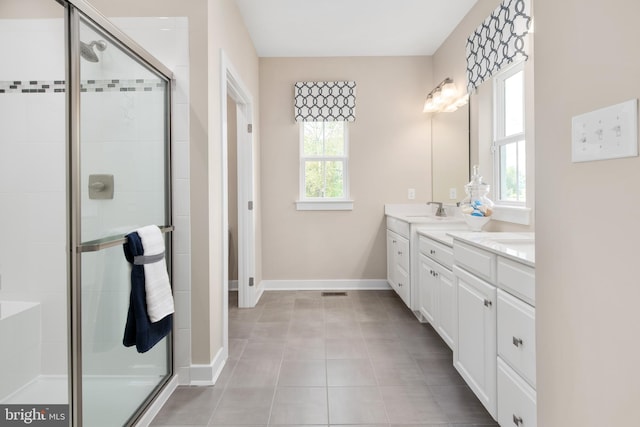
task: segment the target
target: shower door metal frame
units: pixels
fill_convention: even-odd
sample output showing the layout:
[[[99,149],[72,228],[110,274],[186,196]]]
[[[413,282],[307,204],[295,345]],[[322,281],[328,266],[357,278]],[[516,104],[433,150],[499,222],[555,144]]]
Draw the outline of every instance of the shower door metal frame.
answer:
[[[171,129],[173,72],[113,24],[90,4],[83,0],[54,0],[65,7],[65,27],[67,119],[66,127],[67,139],[67,220],[69,232],[68,249],[70,253],[69,275],[71,283],[69,289],[69,324],[70,328],[69,345],[69,392],[71,408],[71,422],[73,427],[82,427],[83,419],[82,372],[81,281],[81,257],[83,252],[91,251],[81,243],[81,218],[80,141],[80,21],[84,20],[94,25],[109,36],[111,42],[130,54],[131,58],[152,69],[167,80],[165,120],[165,216],[172,224],[171,157]],[[173,375],[173,344],[172,333],[169,337],[168,352],[168,375],[156,388],[129,420],[130,425],[135,423],[170,380]],[[173,225],[165,225],[162,230],[167,233],[173,230]],[[171,239],[169,239],[167,252],[171,255]],[[114,241],[120,240],[123,236],[113,236]],[[170,272],[172,263],[167,263]]]

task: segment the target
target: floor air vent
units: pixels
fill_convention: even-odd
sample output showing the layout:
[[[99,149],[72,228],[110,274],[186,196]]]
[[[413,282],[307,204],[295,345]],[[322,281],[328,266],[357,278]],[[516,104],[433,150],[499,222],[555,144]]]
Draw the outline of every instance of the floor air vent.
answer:
[[[347,292],[322,292],[321,294],[323,297],[330,296],[347,296]]]

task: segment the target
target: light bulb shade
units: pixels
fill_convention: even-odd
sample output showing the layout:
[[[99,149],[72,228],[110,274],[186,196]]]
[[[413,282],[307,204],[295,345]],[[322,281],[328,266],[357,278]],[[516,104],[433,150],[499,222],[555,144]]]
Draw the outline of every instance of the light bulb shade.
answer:
[[[448,105],[441,111],[446,112],[453,112],[457,111],[458,107],[455,103],[453,103]]]
[[[438,90],[433,94],[432,101],[435,107],[439,108],[443,103],[444,101],[442,94],[440,90]]]
[[[431,95],[428,95],[423,108],[423,112],[426,113],[432,112],[434,111],[433,100]]]
[[[456,87],[454,83],[452,82],[448,82],[443,85],[441,89],[442,98],[447,101],[450,100],[454,99],[458,96],[458,92]]]
[[[457,107],[461,107],[467,104],[469,99],[469,94],[467,93],[457,99],[454,103],[456,106]]]

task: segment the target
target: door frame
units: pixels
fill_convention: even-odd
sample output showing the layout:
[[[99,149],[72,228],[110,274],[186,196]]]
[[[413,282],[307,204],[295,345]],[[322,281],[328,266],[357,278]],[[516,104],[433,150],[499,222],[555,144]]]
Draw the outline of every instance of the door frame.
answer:
[[[253,98],[223,49],[221,49],[221,105],[222,157],[221,162],[222,206],[222,248],[223,318],[223,347],[228,350],[228,290],[229,274],[228,209],[229,205],[228,182],[228,152],[227,95],[236,102],[237,114],[237,134],[238,224],[238,301],[240,307],[254,307],[256,303],[256,283],[249,287],[249,278],[255,279],[255,206],[249,210],[249,202],[255,203],[254,179],[255,175],[255,165],[254,158],[255,144],[252,132],[248,131],[248,126],[253,124]]]

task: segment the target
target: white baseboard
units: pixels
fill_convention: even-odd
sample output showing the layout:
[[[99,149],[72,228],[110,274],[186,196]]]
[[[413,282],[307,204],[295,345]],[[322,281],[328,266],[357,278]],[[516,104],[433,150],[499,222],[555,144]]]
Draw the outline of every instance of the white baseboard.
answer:
[[[190,378],[191,380],[190,385],[197,386],[210,386],[215,384],[226,363],[227,358],[225,354],[224,348],[220,348],[213,360],[210,364],[206,364],[191,365],[190,370]]]
[[[238,280],[229,280],[229,284],[228,287],[229,291],[238,291]]]
[[[160,411],[169,398],[178,386],[178,378],[174,375],[162,390],[140,418],[135,425],[137,427],[146,427],[150,425],[153,420]]]
[[[391,289],[386,279],[361,280],[355,279],[347,279],[345,280],[262,280],[261,285],[264,290],[386,290]]]

